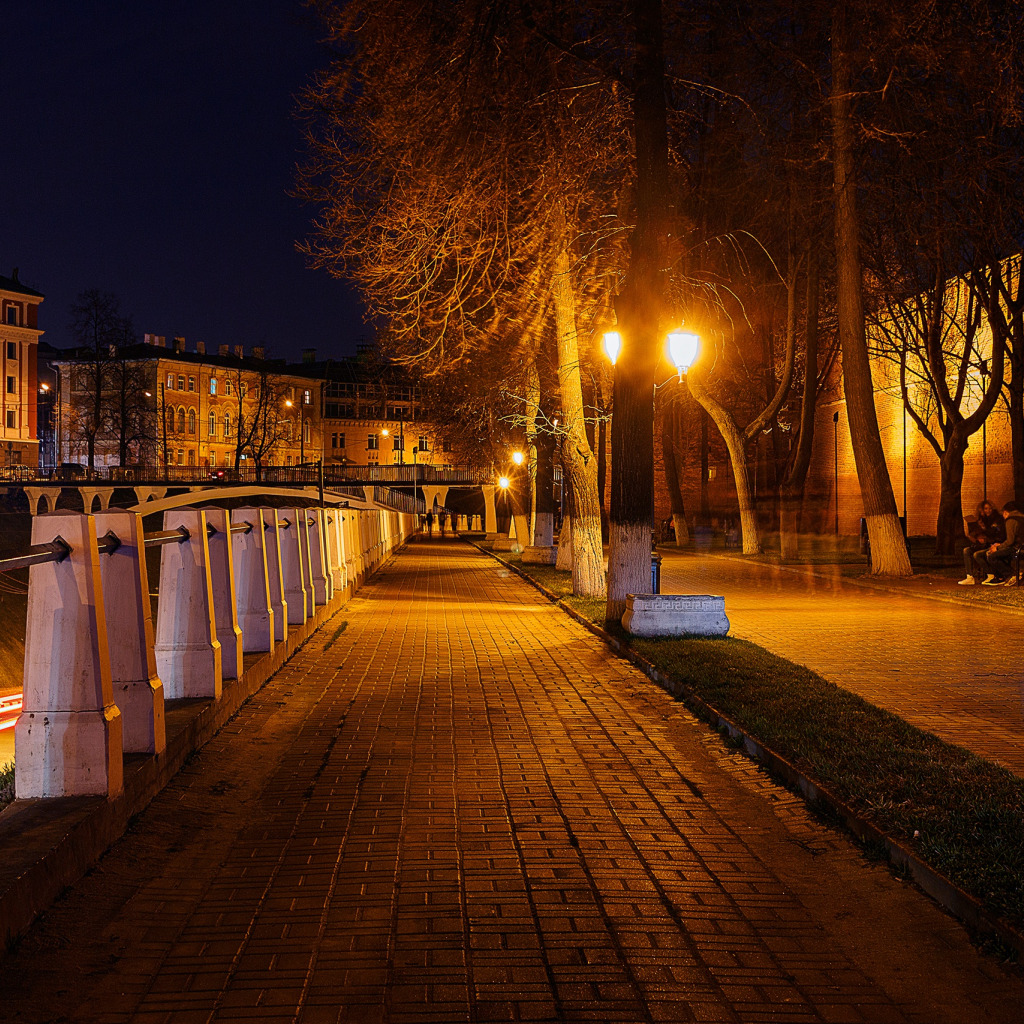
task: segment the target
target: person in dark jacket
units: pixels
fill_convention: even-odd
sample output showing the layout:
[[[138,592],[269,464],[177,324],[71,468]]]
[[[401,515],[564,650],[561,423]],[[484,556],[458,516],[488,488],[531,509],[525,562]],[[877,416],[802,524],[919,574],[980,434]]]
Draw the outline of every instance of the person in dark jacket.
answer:
[[[983,585],[1015,585],[1016,581],[1011,564],[1014,551],[1019,547],[1024,546],[1024,515],[1016,502],[1006,502],[1003,508],[1003,516],[1005,521],[1006,533],[1003,542],[991,544],[985,552],[978,552],[975,556],[975,560],[980,567],[987,570],[987,578],[983,580]]]
[[[980,552],[986,552],[991,545],[1001,543],[1006,537],[1005,522],[1001,513],[987,500],[983,500],[976,508],[976,519],[969,526],[970,543],[963,548],[963,557],[965,577],[959,581],[959,585],[974,585],[981,582],[986,574],[983,566],[979,566],[975,560],[975,555]]]

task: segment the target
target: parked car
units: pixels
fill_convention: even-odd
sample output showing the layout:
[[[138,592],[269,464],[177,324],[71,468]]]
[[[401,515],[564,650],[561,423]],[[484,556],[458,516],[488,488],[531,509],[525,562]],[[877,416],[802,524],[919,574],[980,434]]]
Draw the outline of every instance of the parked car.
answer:
[[[210,469],[210,479],[216,481],[239,481],[239,471],[232,467],[218,467]]]
[[[87,475],[87,467],[81,464],[75,463],[62,463],[56,471],[54,475],[56,479],[63,480],[69,480],[84,479]]]
[[[13,481],[35,479],[38,474],[36,467],[20,464],[17,464],[4,467],[0,467],[0,480]]]

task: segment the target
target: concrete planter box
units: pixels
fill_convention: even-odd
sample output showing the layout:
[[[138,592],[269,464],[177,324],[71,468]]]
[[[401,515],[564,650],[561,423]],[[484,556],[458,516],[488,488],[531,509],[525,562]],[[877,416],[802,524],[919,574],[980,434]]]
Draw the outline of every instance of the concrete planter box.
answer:
[[[704,636],[726,636],[729,630],[729,624],[724,607],[724,597],[705,595],[627,595],[627,609],[622,619],[623,628],[632,635],[648,637],[660,637],[689,635]]]

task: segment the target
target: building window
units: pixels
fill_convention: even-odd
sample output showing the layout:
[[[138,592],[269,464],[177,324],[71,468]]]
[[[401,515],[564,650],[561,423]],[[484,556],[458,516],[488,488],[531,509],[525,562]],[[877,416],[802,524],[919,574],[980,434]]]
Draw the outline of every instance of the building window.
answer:
[[[210,467],[216,467],[217,463],[217,455],[215,451],[210,451]]]
[[[213,438],[216,434],[216,419],[215,415],[212,411],[209,415],[209,436]]]
[[[239,386],[239,393],[240,397],[244,399],[247,394],[247,384],[241,383]]]
[[[195,466],[196,462],[195,451],[191,449],[188,452],[188,466]]]
[[[429,452],[428,443],[428,439],[422,436],[418,438],[418,448],[420,452]]]
[[[194,376],[188,376],[188,392],[196,392],[195,384],[196,380]]]
[[[184,452],[182,449],[178,449],[176,454],[177,458],[177,465],[184,465]]]
[[[338,447],[344,449],[346,445],[346,437],[345,433],[338,433]]]
[[[179,408],[177,416],[177,432],[180,434],[184,434],[185,430],[185,412],[184,408]]]
[[[166,379],[166,384],[165,386],[167,390],[174,390],[174,376],[172,373],[168,373]]]
[[[224,437],[227,438],[231,436],[231,418],[229,413],[224,414]]]
[[[338,437],[337,433],[332,433],[332,449],[336,449],[338,446]]]
[[[216,395],[217,391],[218,383],[217,378],[211,377],[210,379],[209,392],[212,395]]]
[[[11,305],[6,309],[6,321],[8,325],[18,326],[19,320],[19,307]]]
[[[8,410],[6,413],[6,425],[7,429],[17,429],[17,410]]]
[[[302,426],[303,434],[303,443],[307,445],[310,443],[310,423],[307,421],[305,421]]]
[[[303,405],[311,405],[311,390],[303,390]]]
[[[185,391],[185,379],[183,375],[179,375],[177,378],[177,390],[181,391]]]
[[[395,435],[392,439],[392,449],[395,451],[401,450],[403,446],[402,439],[400,435]]]
[[[9,394],[17,394],[17,381],[16,377],[12,375],[8,375],[6,379],[6,392]]]
[[[286,456],[286,465],[291,467],[292,463],[292,457],[290,454]]]
[[[18,359],[18,342],[7,342],[7,359],[10,361]]]
[[[231,396],[233,392],[232,384],[230,380],[225,380],[224,392],[226,396]]]
[[[188,416],[188,430],[189,434],[196,434],[196,414],[194,409],[190,409]]]
[[[367,450],[378,450],[378,436],[375,432],[368,435],[367,442]]]

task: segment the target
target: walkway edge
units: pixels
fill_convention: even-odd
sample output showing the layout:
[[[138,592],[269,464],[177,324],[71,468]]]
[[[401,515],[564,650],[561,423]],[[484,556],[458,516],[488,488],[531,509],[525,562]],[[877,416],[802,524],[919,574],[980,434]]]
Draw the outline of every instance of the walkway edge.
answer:
[[[680,700],[697,717],[738,744],[747,756],[765,767],[791,790],[799,792],[812,808],[839,822],[862,843],[880,847],[893,867],[905,873],[932,899],[961,922],[980,940],[995,938],[1014,951],[1024,961],[1024,935],[988,909],[975,897],[965,891],[833,794],[826,787],[757,739],[682,684],[631,649],[601,627],[594,624],[522,570],[471,540],[472,545],[513,572],[604,642],[618,655],[637,667],[655,683]]]
[[[317,632],[341,612],[365,582],[391,562],[404,545],[400,546],[357,582],[348,585],[304,625],[290,630],[288,640],[245,670],[237,680],[225,680],[220,701],[168,701],[168,711],[178,710],[175,705],[193,711],[179,729],[168,735],[165,752],[156,756],[131,756],[126,760],[123,792],[112,801],[100,797],[16,800],[0,812],[0,954],[12,945],[57,898],[64,889],[80,880],[124,833],[131,822],[171,780],[191,756],[203,747],[290,659]]]

